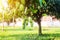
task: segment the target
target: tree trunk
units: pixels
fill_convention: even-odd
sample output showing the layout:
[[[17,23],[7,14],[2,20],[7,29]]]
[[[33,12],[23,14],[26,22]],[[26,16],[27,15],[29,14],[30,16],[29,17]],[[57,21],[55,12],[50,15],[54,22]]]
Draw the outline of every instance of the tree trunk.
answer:
[[[25,29],[26,25],[24,21],[23,25],[23,29]]]
[[[39,29],[39,37],[42,33],[41,22],[41,20],[38,21]]]
[[[3,22],[2,31],[4,31],[4,24]]]
[[[13,27],[15,27],[15,24],[14,19],[15,19],[13,15],[13,23],[14,23]]]
[[[23,27],[24,30],[26,26],[25,21],[24,20]]]
[[[2,20],[3,26],[2,27],[2,31],[4,31],[4,13],[3,11],[3,17],[2,15],[3,18],[3,22]]]
[[[24,30],[27,25],[26,24],[26,20],[25,18],[23,24],[23,28]]]

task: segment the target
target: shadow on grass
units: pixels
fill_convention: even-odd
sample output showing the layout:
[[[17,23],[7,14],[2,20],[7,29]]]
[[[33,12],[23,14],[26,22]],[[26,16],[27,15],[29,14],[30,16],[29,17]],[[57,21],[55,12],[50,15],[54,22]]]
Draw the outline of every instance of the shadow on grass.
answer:
[[[2,39],[7,38],[11,38],[19,40],[33,40],[37,37],[35,36],[39,36],[36,34],[21,34],[23,35],[19,34],[17,34],[15,35],[4,36],[1,36]]]
[[[4,36],[0,36],[2,38],[8,38],[12,37],[13,39],[22,40],[53,40],[57,37],[59,37],[60,39],[60,34],[43,34],[39,36],[40,35],[34,34],[16,34],[14,35]]]
[[[60,39],[60,34],[43,34],[39,36],[39,35],[34,39],[36,40],[57,40],[57,38]]]
[[[52,37],[60,37],[60,34],[58,33],[54,34],[45,34],[39,35],[43,37],[49,37],[47,36]]]

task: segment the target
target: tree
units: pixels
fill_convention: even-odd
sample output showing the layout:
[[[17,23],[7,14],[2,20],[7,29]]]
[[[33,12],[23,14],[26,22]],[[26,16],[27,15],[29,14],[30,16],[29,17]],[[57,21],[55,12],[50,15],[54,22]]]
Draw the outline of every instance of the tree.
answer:
[[[11,12],[12,10],[13,18],[19,18],[17,17],[24,18],[23,29],[25,29],[25,26],[27,22],[26,23],[27,15],[26,17],[27,11],[27,7],[25,5],[25,0],[11,0],[13,1],[9,0],[8,1],[9,5]]]
[[[46,8],[44,7],[46,7],[46,3],[45,0],[26,0],[26,5],[28,8],[28,12],[27,16],[30,16],[33,20],[37,22],[39,26],[39,35],[42,34],[41,24],[41,20],[42,14],[48,12],[47,10],[46,12]],[[39,3],[40,2],[42,3]]]
[[[25,0],[8,0],[9,7],[11,12],[9,12],[12,16],[13,14],[13,20],[16,20],[14,19],[20,17],[23,18],[24,14],[24,12]],[[21,15],[22,15],[22,16],[21,17]]]
[[[59,0],[31,0],[29,1],[27,0],[26,3],[28,7],[29,11],[29,13],[27,15],[32,17],[33,19],[33,20],[37,21],[37,22],[39,26],[39,34],[42,34],[41,30],[42,32],[41,27],[41,20],[42,14],[47,13],[45,14],[51,15],[55,15],[57,17],[59,15],[60,11],[58,10],[60,10],[59,6],[60,8],[60,4]],[[39,3],[40,1],[40,5]],[[29,3],[28,4],[28,2],[29,2]],[[31,14],[31,12],[32,12],[32,13]]]

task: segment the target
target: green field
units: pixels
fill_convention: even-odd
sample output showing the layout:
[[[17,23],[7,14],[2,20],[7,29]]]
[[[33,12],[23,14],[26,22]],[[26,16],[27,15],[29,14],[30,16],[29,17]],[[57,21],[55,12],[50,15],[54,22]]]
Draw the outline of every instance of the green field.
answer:
[[[38,36],[38,27],[32,27],[34,28],[30,27],[26,27],[25,31],[24,29],[23,31],[22,27],[4,27],[4,31],[2,31],[2,27],[0,27],[0,40],[60,40],[60,28],[54,27],[42,27],[42,31],[43,35]]]

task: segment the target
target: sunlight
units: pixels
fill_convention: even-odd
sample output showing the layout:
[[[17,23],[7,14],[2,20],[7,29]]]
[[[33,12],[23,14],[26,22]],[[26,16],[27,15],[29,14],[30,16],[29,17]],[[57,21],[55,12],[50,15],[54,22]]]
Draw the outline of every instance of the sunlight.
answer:
[[[8,4],[7,0],[0,0],[0,12],[3,12],[3,7],[5,10],[8,6]]]
[[[2,4],[4,8],[7,8],[8,6],[7,0],[2,0]]]

